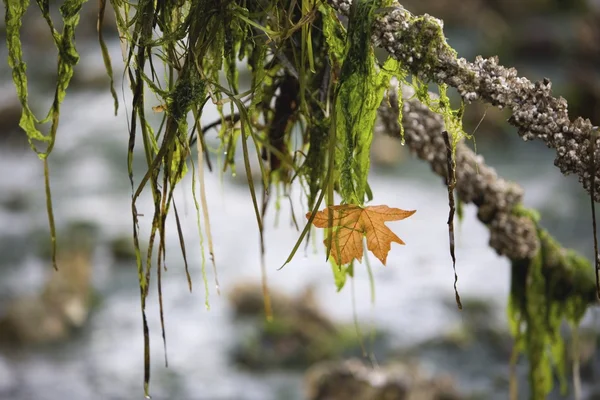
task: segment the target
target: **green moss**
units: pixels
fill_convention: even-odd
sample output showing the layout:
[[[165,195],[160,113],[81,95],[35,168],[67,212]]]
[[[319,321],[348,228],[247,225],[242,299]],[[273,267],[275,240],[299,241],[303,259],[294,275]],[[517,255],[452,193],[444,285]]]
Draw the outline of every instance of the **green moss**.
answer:
[[[240,348],[236,350],[235,358],[238,362],[254,369],[284,368],[297,369],[304,369],[317,362],[351,356],[358,356],[361,352],[363,344],[357,334],[356,327],[352,325],[321,326],[310,321],[296,320],[292,318],[283,317],[264,324],[257,333],[247,338]],[[371,338],[378,346],[385,340],[385,335],[377,331]]]
[[[525,217],[530,218],[533,222],[537,224],[541,221],[541,217],[540,213],[536,210],[524,207],[522,204],[518,204],[512,209],[512,213],[517,216]]]
[[[564,320],[574,325],[578,325],[588,306],[595,302],[595,288],[593,270],[589,262],[571,251],[565,251],[545,230],[539,229],[540,250],[532,260],[513,260],[511,292],[509,302],[509,318],[517,352],[526,353],[530,366],[529,376],[532,400],[545,399],[553,387],[553,371],[559,378],[563,393],[567,390],[564,340],[559,331]]]
[[[382,4],[375,1],[360,1],[354,3],[348,27],[346,50],[341,70],[340,81],[335,96],[335,127],[336,131],[335,164],[337,173],[335,177],[341,197],[345,203],[363,205],[368,186],[367,180],[370,163],[370,149],[377,112],[392,75],[399,73],[398,63],[390,58],[381,69],[376,65],[374,53],[370,44],[371,30],[375,9]]]

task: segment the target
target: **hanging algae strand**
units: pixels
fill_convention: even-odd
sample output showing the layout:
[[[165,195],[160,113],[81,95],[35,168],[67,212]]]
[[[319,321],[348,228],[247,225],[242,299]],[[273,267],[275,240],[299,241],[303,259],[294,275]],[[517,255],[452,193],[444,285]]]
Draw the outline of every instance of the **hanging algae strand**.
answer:
[[[310,144],[306,164],[309,175],[309,204],[312,212],[304,229],[284,265],[290,261],[307,233],[321,202],[326,194],[328,207],[332,206],[334,188],[341,196],[344,204],[361,206],[373,198],[367,180],[370,163],[369,154],[377,112],[391,77],[396,76],[401,80],[406,74],[396,60],[389,58],[381,68],[377,66],[370,40],[370,31],[377,8],[390,2],[357,0],[353,3],[347,34],[329,5],[322,5],[320,9],[323,20],[323,33],[331,66],[332,83],[336,84],[335,77],[340,76],[339,81],[334,87],[333,104],[331,122],[326,129],[311,129]],[[344,284],[348,269],[343,266],[332,265],[338,291]],[[329,258],[333,241],[331,229],[326,229],[326,253]],[[326,174],[322,174],[322,165],[328,165]],[[315,195],[319,186],[321,190],[320,196]],[[334,220],[330,220],[327,226],[332,226]],[[322,144],[328,141],[327,146]]]
[[[344,203],[362,205],[365,201],[365,195],[369,199],[371,195],[367,180],[370,163],[370,150],[377,113],[392,77],[405,82],[406,72],[400,62],[389,57],[381,68],[377,65],[370,39],[376,12],[385,6],[389,6],[391,2],[387,0],[357,0],[352,3],[346,43],[339,83],[335,95],[335,123],[336,133],[335,160],[336,170],[340,170],[335,178],[338,182],[339,192]],[[339,52],[334,48],[329,54],[339,58]],[[327,38],[330,44],[337,47],[335,39]],[[327,27],[330,34],[334,27]]]
[[[345,57],[342,65],[340,81],[335,96],[335,117],[336,134],[335,159],[336,169],[340,171],[338,177],[340,195],[345,203],[363,205],[367,188],[367,180],[370,163],[370,150],[377,111],[382,101],[384,92],[390,77],[385,74],[377,74],[374,56],[370,41],[372,24],[374,19],[374,11],[381,5],[381,1],[369,0],[360,0],[352,3],[352,9],[349,21]]]
[[[48,158],[54,146],[59,120],[60,106],[66,94],[66,90],[73,75],[73,67],[79,62],[79,56],[75,48],[74,33],[79,21],[79,13],[85,0],[66,0],[59,9],[63,22],[63,29],[61,34],[56,30],[50,15],[48,0],[37,0],[38,6],[51,31],[54,42],[59,52],[56,88],[53,103],[46,117],[42,121],[36,118],[29,106],[26,64],[23,60],[20,32],[23,17],[30,4],[29,0],[5,0],[6,8],[5,20],[6,24],[6,36],[8,52],[8,62],[12,70],[12,75],[18,97],[22,107],[22,113],[19,125],[26,133],[31,148],[44,163],[44,176],[47,212],[51,239],[51,257],[54,268],[58,269],[56,261],[56,232],[54,220],[50,186]],[[36,128],[36,124],[45,124],[51,121],[49,133],[45,135]],[[46,150],[38,150],[36,141],[46,144]]]
[[[449,238],[450,253],[452,261],[454,274],[454,281],[455,299],[459,310],[463,309],[457,287],[458,276],[456,272],[455,242],[454,227],[455,202],[454,197],[454,191],[456,184],[456,176],[455,171],[456,165],[456,161],[453,155],[453,148],[450,142],[448,131],[443,131],[443,137],[445,142],[447,153],[446,151],[447,163],[447,183],[449,203],[449,214],[447,224],[448,224]]]
[[[352,4],[344,53],[339,52],[339,40],[331,36],[338,25],[330,22],[324,25],[324,30],[330,49],[329,53],[334,61],[342,61],[341,66],[340,79],[334,95],[333,125],[335,129],[334,142],[332,158],[335,166],[333,179],[343,202],[348,205],[364,206],[365,200],[372,200],[372,194],[367,181],[370,164],[370,151],[377,114],[392,75],[402,79],[404,74],[397,61],[389,58],[381,68],[377,64],[370,41],[371,32],[376,10],[383,5],[384,1],[358,0]],[[346,281],[345,277],[351,270],[331,261],[337,288],[340,290]],[[327,229],[326,248],[328,258],[334,244],[333,229]],[[327,226],[333,227],[332,213]],[[328,190],[332,191],[331,184]]]
[[[531,400],[543,400],[551,392],[553,385],[553,369],[558,375],[563,393],[567,390],[564,342],[560,334],[560,329],[564,320],[575,326],[579,324],[588,306],[596,301],[595,284],[590,263],[572,251],[564,251],[556,241],[544,230],[538,228],[538,235],[540,246],[536,255],[530,260],[513,261],[511,289],[508,311],[511,331],[515,339],[514,350],[517,354],[525,352],[531,365],[529,373]],[[518,210],[521,215],[528,210]]]
[[[200,194],[206,233],[208,242],[210,259],[213,269],[216,290],[218,295],[220,295],[220,288],[215,260],[213,243],[208,210],[208,206],[206,198],[206,191],[204,177],[203,154],[203,148],[202,140],[198,139],[197,142],[198,176],[200,187]],[[198,135],[201,135],[201,130],[198,130]],[[206,304],[208,308],[208,298]]]

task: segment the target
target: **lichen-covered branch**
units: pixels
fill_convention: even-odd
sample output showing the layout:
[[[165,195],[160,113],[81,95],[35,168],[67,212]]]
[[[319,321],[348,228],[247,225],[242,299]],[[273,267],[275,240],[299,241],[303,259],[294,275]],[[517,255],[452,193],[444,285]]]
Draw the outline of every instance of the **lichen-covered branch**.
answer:
[[[468,102],[479,99],[501,108],[510,108],[512,115],[508,122],[517,128],[520,136],[525,140],[540,139],[549,147],[556,150],[555,164],[564,175],[575,173],[586,190],[590,192],[590,137],[596,137],[594,159],[598,162],[600,155],[600,143],[595,135],[595,128],[589,120],[579,117],[571,121],[568,114],[566,99],[553,97],[551,93],[551,82],[547,79],[534,83],[526,78],[518,76],[516,69],[504,67],[498,63],[497,57],[485,58],[478,56],[473,63],[458,57],[456,53],[446,42],[443,32],[443,21],[428,15],[416,16],[399,6],[381,9],[379,18],[375,20],[372,32],[372,45],[384,48],[408,70],[423,79],[447,84],[457,89],[462,98]],[[351,0],[329,0],[340,13],[347,14],[351,4]],[[600,201],[600,170],[596,171],[594,194],[595,201]]]
[[[559,333],[564,319],[576,326],[583,316],[588,306],[596,302],[596,285],[593,270],[589,261],[570,250],[565,249],[537,224],[537,220],[521,206],[523,191],[518,185],[503,179],[464,143],[460,142],[456,147],[456,193],[462,202],[475,204],[478,208],[478,217],[490,230],[490,246],[500,254],[508,257],[512,263],[509,309],[511,330],[515,338],[515,354],[526,352],[529,362],[530,398],[536,400],[546,398],[553,385],[553,367],[561,379],[561,388],[565,388],[565,343]],[[405,143],[417,156],[430,164],[434,172],[445,179],[448,175],[447,156],[447,146],[441,133],[445,128],[442,117],[411,97],[414,93],[411,87],[403,87],[403,123]],[[396,137],[401,136],[397,92],[392,85],[389,95],[389,104],[385,103],[380,107],[377,131]]]
[[[472,203],[478,207],[477,218],[490,229],[490,245],[498,254],[506,256],[514,263],[534,259],[541,245],[537,227],[531,217],[523,213],[516,212],[520,207],[524,191],[519,185],[499,177],[493,168],[485,164],[483,157],[474,153],[468,146],[461,142],[456,147],[456,192],[459,200],[465,203]],[[424,105],[415,99],[411,99],[414,93],[411,87],[405,85],[402,89],[403,101],[403,116],[402,120],[405,142],[408,148],[421,159],[427,161],[435,173],[445,179],[447,175],[446,146],[441,133],[444,129],[443,120],[441,116],[431,111]],[[379,120],[376,126],[377,133],[400,137],[400,127],[398,121],[398,92],[395,82],[388,93],[390,103],[384,102],[379,110]],[[595,298],[595,285],[591,266],[588,284],[583,285],[578,281],[579,288],[585,287],[586,297],[592,302]],[[554,273],[566,273],[571,268],[555,261],[551,267]],[[561,248],[556,242],[552,242],[558,253],[568,251]]]
[[[482,156],[476,154],[462,142],[456,147],[456,189],[459,199],[465,203],[474,203],[478,208],[478,218],[490,228],[490,246],[500,254],[512,259],[532,258],[539,247],[535,227],[530,218],[515,215],[512,211],[515,206],[521,203],[524,190],[516,184],[498,177],[494,169],[485,164]],[[413,88],[405,86],[402,91],[404,97],[403,106],[403,116],[404,136],[406,144],[418,157],[430,163],[434,172],[444,178],[447,177],[446,146],[441,133],[444,129],[443,118],[438,114],[434,113],[426,106],[412,98]],[[400,136],[400,127],[398,121],[397,97],[397,91],[392,88],[389,93],[391,107],[385,104],[380,108],[379,115],[381,123],[377,127],[381,132],[393,136]]]

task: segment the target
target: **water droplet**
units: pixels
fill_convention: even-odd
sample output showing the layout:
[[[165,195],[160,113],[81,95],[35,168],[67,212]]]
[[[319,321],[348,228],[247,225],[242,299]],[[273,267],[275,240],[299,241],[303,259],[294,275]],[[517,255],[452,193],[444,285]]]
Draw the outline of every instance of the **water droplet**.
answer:
[[[224,155],[227,155],[229,153],[226,151],[224,151]]]
[[[145,395],[145,399],[150,400],[153,398],[149,395]]]
[[[236,173],[234,173],[236,172],[232,173],[232,177],[236,178],[234,177],[236,177]]]
[[[404,146],[405,146],[405,139],[401,139],[401,145]]]

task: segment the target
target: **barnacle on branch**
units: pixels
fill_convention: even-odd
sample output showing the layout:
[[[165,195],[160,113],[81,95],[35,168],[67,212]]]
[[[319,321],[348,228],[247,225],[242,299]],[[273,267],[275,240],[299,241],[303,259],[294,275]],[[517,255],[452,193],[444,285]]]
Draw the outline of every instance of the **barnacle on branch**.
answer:
[[[591,137],[595,137],[596,143],[594,157],[597,163],[600,156],[600,138],[593,136],[594,128],[590,121],[579,117],[572,121],[569,119],[566,99],[551,96],[551,82],[547,79],[534,83],[523,77],[519,77],[515,68],[507,68],[499,64],[498,57],[484,58],[478,55],[473,63],[459,57],[454,50],[446,43],[442,21],[429,15],[415,16],[397,4],[395,6],[382,9],[374,23],[372,33],[372,43],[385,49],[414,74],[425,80],[448,85],[455,88],[467,103],[480,99],[500,108],[508,108],[513,112],[509,122],[518,129],[519,135],[525,140],[539,139],[556,151],[555,164],[563,174],[577,174],[584,188],[589,192],[591,180],[589,174]],[[340,13],[347,13],[352,2],[348,0],[329,0]],[[596,170],[594,199],[600,202],[600,171]]]

